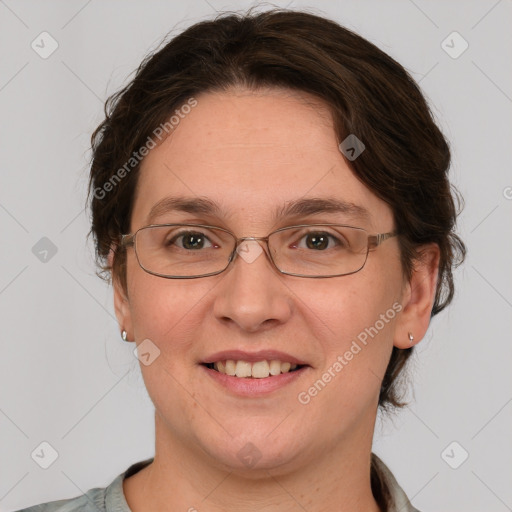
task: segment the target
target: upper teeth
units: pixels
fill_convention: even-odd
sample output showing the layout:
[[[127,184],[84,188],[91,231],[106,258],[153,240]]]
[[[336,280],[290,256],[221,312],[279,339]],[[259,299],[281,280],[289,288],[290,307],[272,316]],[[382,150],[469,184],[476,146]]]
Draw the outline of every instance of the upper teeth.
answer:
[[[271,375],[275,376],[282,373],[286,373],[297,368],[297,364],[292,364],[288,362],[282,362],[278,360],[272,360],[270,361],[264,360],[253,363],[241,360],[238,361],[230,360],[214,362],[214,368],[221,373],[231,376],[242,377],[265,378]]]

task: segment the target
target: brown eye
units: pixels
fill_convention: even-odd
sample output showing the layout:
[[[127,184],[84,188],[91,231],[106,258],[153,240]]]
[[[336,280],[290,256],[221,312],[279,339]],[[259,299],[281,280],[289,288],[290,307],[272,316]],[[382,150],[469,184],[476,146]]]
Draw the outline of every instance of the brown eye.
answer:
[[[348,244],[341,235],[337,236],[335,234],[324,231],[312,231],[301,234],[299,243],[293,246],[303,249],[309,249],[317,252],[324,251],[328,249],[340,249],[347,248]]]
[[[309,249],[324,250],[329,246],[329,240],[330,236],[324,233],[315,233],[306,235],[306,244]]]
[[[174,244],[181,248],[189,250],[198,250],[202,249],[206,247],[212,247],[212,245],[208,238],[201,232],[183,232],[173,238],[169,243],[170,246]]]

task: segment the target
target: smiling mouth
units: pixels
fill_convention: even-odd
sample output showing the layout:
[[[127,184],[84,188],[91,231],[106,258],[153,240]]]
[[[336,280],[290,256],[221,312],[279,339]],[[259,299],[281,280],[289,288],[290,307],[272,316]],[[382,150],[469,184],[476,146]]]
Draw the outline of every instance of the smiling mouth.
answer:
[[[275,376],[286,373],[290,373],[299,370],[307,365],[299,365],[288,362],[284,362],[277,360],[265,360],[254,362],[249,362],[241,360],[225,360],[209,363],[203,363],[203,365],[210,369],[226,375],[241,378],[249,378],[260,379]]]

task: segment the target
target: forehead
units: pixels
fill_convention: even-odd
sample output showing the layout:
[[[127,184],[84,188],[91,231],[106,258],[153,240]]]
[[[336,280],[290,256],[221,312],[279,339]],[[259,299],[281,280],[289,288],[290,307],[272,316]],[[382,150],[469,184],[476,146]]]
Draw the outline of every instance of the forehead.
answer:
[[[389,227],[392,217],[389,208],[356,178],[341,154],[328,108],[313,96],[284,90],[253,91],[234,90],[222,92],[205,93],[196,97],[197,105],[186,114],[182,114],[170,136],[148,153],[141,165],[132,220],[132,225],[140,228],[156,205],[167,197],[197,198],[208,199],[219,206],[215,214],[230,222],[250,222],[256,227],[276,221],[276,215],[287,211],[286,206],[292,202],[307,199],[330,199],[367,210],[366,227],[371,228],[384,223]]]

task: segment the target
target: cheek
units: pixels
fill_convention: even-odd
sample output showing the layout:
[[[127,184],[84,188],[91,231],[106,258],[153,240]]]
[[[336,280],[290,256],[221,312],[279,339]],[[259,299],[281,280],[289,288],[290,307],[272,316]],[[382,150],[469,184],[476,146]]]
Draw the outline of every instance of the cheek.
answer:
[[[344,377],[335,380],[343,387],[343,396],[360,395],[363,389],[369,386],[373,393],[381,386],[379,380],[383,377],[392,349],[396,319],[402,308],[400,301],[400,287],[387,279],[372,274],[372,278],[362,278],[363,274],[356,274],[321,284],[317,290],[310,289],[302,310],[310,329],[314,333],[324,355],[322,363],[324,370]],[[369,385],[372,380],[376,386]]]
[[[366,278],[360,273],[323,283],[316,289],[309,288],[307,295],[303,295],[305,305],[314,312],[318,324],[322,326],[323,331],[331,334],[327,338],[335,339],[339,335],[342,339],[355,338],[366,329],[377,324],[378,331],[389,331],[393,325],[397,310],[401,307],[393,304],[400,304],[401,292],[397,281],[391,282],[383,277],[377,277],[373,276]]]
[[[163,349],[169,349],[168,345],[172,342],[172,351],[180,351],[188,348],[194,336],[189,335],[193,330],[197,331],[199,326],[197,315],[201,308],[203,299],[207,298],[209,290],[206,281],[200,284],[195,280],[170,280],[150,275],[143,271],[135,269],[130,283],[129,281],[131,314],[133,319],[134,334],[137,341],[149,338]]]
[[[148,365],[141,364],[141,370],[147,389],[160,410],[180,410],[190,402],[187,393],[182,392],[187,380],[187,376],[195,365],[193,354],[197,339],[201,336],[202,324],[205,318],[204,302],[208,297],[208,287],[194,280],[181,281],[164,279],[144,273],[143,275],[135,273],[131,282],[132,290],[131,307],[135,338],[138,344],[148,339],[158,347],[158,357]]]

